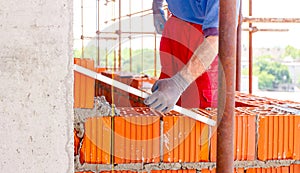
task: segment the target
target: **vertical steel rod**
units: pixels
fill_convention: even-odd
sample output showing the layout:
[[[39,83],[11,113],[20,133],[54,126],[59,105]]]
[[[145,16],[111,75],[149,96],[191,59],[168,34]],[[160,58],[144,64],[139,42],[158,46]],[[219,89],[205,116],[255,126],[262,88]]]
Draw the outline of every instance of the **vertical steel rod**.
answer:
[[[129,45],[130,43],[129,48],[129,53],[130,67],[130,72],[132,72],[132,36],[130,33],[129,40]],[[132,31],[132,22],[131,18],[132,18],[130,14],[129,18],[129,22],[130,32]],[[132,11],[131,6],[132,2],[133,1],[129,0],[129,12],[131,15]]]
[[[219,59],[218,92],[218,113],[217,144],[217,169],[216,173],[231,173],[234,171],[233,166],[233,144],[234,122],[234,108],[235,88],[236,48],[236,0],[220,0],[220,8],[219,35]]]
[[[82,28],[81,33],[82,31],[81,38],[82,42],[82,46],[81,50],[82,48],[81,55],[82,55],[81,58],[84,58],[84,26],[83,21],[84,23],[83,14],[84,10],[83,9],[83,0],[81,0],[81,30]]]
[[[118,68],[121,72],[121,52],[122,54],[121,46],[122,42],[121,37],[122,28],[121,30],[121,7],[122,9],[121,4],[121,0],[119,0],[119,48],[118,55],[119,53],[118,60],[119,65],[118,63]]]
[[[108,66],[108,50],[107,45],[108,47],[107,42],[109,41],[105,40],[105,44],[106,42],[105,47],[105,67],[107,70]]]
[[[141,72],[144,73],[144,34],[142,33],[141,36]],[[144,5],[143,2],[145,1],[142,0],[141,3],[142,10],[141,19],[141,32],[145,31],[144,30],[143,27],[143,18],[144,14],[143,16],[144,12],[143,13],[144,9]]]
[[[97,3],[97,37],[98,35],[97,40],[97,56],[98,66],[100,66],[100,0],[98,0]]]
[[[117,67],[116,66],[116,50],[114,50],[113,63],[114,64],[113,67],[113,71],[115,71]]]
[[[236,89],[237,91],[241,91],[241,66],[242,48],[242,25],[243,21],[242,10],[242,0],[240,0],[240,5],[238,21],[237,34],[237,41],[236,64]]]
[[[157,54],[156,56],[157,52],[157,48],[156,44],[157,40],[156,36],[157,36],[155,32],[154,35],[154,75],[156,78],[157,74],[156,72],[157,66],[156,67],[157,61]]]
[[[252,94],[252,79],[253,69],[252,71],[253,67],[253,57],[252,36],[253,33],[252,33],[250,29],[249,32],[249,93]],[[252,0],[249,0],[249,15],[251,18],[252,14]],[[249,28],[252,28],[252,23],[249,23]]]

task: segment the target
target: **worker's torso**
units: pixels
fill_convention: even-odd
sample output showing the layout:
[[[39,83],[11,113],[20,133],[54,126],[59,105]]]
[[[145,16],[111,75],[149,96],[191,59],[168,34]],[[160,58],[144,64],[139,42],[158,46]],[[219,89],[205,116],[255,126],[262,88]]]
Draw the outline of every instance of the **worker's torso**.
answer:
[[[207,0],[167,0],[169,11],[177,17],[183,20],[190,22],[199,24],[203,24],[203,20],[204,22],[206,8]]]

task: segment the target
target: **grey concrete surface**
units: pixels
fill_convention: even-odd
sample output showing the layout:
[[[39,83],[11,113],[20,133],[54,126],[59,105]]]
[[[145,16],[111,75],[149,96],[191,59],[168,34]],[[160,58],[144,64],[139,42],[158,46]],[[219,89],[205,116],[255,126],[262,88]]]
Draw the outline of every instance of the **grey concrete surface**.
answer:
[[[0,172],[10,173],[16,172],[40,173],[45,172],[54,173],[73,172],[74,168],[73,157],[73,78],[72,66],[73,62],[72,55],[72,32],[73,0],[29,0],[25,1],[9,0],[0,0],[0,7],[0,114]]]

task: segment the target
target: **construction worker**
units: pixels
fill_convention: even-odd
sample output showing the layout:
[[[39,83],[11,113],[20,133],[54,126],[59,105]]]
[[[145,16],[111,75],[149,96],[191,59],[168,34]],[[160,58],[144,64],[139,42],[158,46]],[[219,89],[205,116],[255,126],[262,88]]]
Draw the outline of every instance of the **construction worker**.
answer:
[[[159,79],[152,87],[152,93],[149,97],[145,99],[144,103],[150,107],[163,113],[169,112],[176,104],[186,108],[204,108],[217,106],[218,62],[217,58],[218,44],[218,22],[219,0],[167,0],[168,8],[171,13],[170,18],[166,21],[163,9],[163,0],[153,0],[154,25],[157,32],[162,34],[160,45],[160,51],[161,73]]]

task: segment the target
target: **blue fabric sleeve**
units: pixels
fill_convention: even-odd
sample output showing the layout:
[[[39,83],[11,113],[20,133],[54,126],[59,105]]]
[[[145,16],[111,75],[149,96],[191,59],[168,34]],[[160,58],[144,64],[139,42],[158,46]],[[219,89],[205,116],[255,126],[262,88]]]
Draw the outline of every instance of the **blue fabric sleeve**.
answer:
[[[163,6],[163,0],[153,0],[152,8],[154,13],[155,14],[161,13],[160,12]]]
[[[212,35],[218,35],[219,17],[219,0],[207,0],[205,15],[205,18],[203,24],[203,30],[205,35],[208,36],[210,35],[209,33],[214,33]],[[210,32],[208,33],[207,33],[208,30]]]

